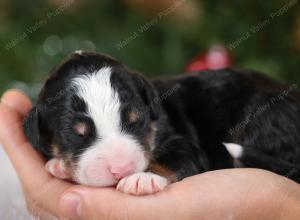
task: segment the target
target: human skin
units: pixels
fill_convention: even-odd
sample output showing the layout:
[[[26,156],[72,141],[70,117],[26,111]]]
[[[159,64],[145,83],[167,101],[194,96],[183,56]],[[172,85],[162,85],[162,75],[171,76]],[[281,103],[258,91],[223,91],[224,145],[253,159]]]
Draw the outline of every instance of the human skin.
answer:
[[[153,195],[137,197],[121,193],[112,188],[90,188],[77,185],[54,178],[46,172],[44,159],[35,151],[24,135],[22,124],[24,118],[32,107],[31,101],[22,93],[13,89],[5,93],[0,103],[0,140],[17,172],[22,184],[29,208],[43,219],[49,213],[61,219],[110,220],[139,220],[143,219],[182,220],[202,219],[243,220],[293,219],[300,220],[300,185],[286,178],[267,171],[256,169],[232,169],[209,172],[192,177],[171,185],[161,192]]]

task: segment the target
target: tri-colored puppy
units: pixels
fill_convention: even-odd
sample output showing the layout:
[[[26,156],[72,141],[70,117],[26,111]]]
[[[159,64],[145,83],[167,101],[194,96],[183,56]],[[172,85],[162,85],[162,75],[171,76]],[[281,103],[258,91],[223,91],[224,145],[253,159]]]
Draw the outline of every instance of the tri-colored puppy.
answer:
[[[227,69],[215,71],[209,71],[149,81],[139,74],[131,70],[113,58],[89,52],[76,52],[61,63],[53,70],[39,96],[38,101],[25,122],[25,133],[31,142],[48,160],[46,167],[49,172],[56,177],[91,186],[116,186],[118,190],[135,195],[150,194],[164,189],[169,183],[210,170],[237,167],[256,167],[270,170],[300,182],[300,94],[295,87],[289,87],[274,81],[259,73]]]

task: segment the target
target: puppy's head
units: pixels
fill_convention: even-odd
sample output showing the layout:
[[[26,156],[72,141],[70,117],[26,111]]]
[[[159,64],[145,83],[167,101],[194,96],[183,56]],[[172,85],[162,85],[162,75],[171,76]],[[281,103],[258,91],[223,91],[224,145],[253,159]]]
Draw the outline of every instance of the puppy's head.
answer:
[[[54,69],[41,92],[36,105],[32,110],[25,122],[25,133],[31,142],[48,160],[55,159],[61,162],[73,180],[81,184],[96,186],[111,186],[115,184],[123,177],[146,169],[154,147],[155,131],[155,122],[158,117],[159,108],[154,101],[157,97],[156,91],[151,84],[140,75],[131,71],[117,61],[109,57],[89,52],[74,53]]]

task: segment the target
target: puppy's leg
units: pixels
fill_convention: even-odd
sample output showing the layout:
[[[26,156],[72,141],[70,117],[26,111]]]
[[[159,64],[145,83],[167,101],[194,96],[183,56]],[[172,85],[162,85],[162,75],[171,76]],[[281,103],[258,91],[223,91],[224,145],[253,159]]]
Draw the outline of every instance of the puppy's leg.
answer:
[[[151,162],[147,172],[140,172],[126,177],[122,179],[119,182],[117,186],[117,190],[134,195],[143,195],[152,194],[161,191],[168,185],[173,182],[176,182],[177,180],[176,174],[165,167],[155,162]]]
[[[117,188],[120,191],[136,195],[142,195],[155,193],[161,191],[169,184],[180,180],[186,177],[194,175],[208,170],[209,164],[205,154],[199,146],[187,139],[176,136],[178,137],[168,139],[153,151],[153,160],[149,166],[147,172],[137,173],[124,178],[118,183]]]
[[[134,174],[121,179],[117,186],[117,190],[134,195],[143,195],[152,194],[160,191],[164,189],[169,183],[167,178],[158,175],[151,172],[139,172],[141,173],[136,173]]]
[[[210,164],[208,159],[205,153],[202,148],[199,144],[194,142],[187,138],[183,137],[176,136],[171,138],[166,141],[159,147],[155,150],[154,154],[154,158],[155,164],[159,164],[158,169],[156,167],[153,172],[157,172],[162,175],[167,177],[171,182],[175,182],[183,179],[184,178],[208,171],[210,168]],[[149,169],[153,169],[151,165]]]
[[[57,178],[62,179],[69,179],[71,177],[69,172],[66,166],[65,165],[64,161],[60,159],[55,158],[50,160],[46,163],[46,170],[52,175]]]

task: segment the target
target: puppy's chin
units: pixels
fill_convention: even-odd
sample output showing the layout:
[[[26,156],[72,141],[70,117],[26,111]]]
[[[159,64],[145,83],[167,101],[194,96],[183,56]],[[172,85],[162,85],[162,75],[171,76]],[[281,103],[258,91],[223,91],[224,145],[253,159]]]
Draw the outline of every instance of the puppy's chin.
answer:
[[[76,183],[88,186],[102,187],[113,186],[118,183],[119,179],[114,176],[109,170],[105,169],[105,166],[98,162],[97,164],[96,162],[86,169],[82,170],[83,169],[73,169],[66,165],[66,163],[63,159],[53,158],[47,162],[45,167],[48,172],[53,176],[59,179],[68,180],[76,182]]]
[[[135,173],[139,171],[133,170],[123,175],[117,177],[109,171],[106,166],[101,167],[101,165],[94,164],[96,165],[89,167],[85,169],[80,169],[80,168],[76,171],[74,173],[73,180],[77,183],[83,185],[97,187],[105,187],[116,186],[119,181],[123,178],[130,175]],[[143,168],[139,170],[146,170]]]
[[[105,187],[116,186],[116,184],[120,181],[108,173],[104,173],[100,174],[98,171],[98,173],[94,173],[89,175],[88,174],[84,177],[79,175],[74,177],[76,183],[87,186],[98,187]]]
[[[112,186],[116,185],[120,179],[135,173],[144,171],[148,168],[149,160],[145,154],[142,147],[132,138],[129,136],[123,135],[121,136],[116,136],[103,138],[103,139],[94,145],[86,149],[84,153],[79,157],[74,174],[75,181],[84,185],[101,187]]]
[[[119,180],[116,178],[110,173],[105,161],[104,161],[99,158],[100,159],[87,158],[83,156],[80,160],[80,164],[76,170],[75,169],[74,175],[73,177],[75,182],[82,185],[98,187],[104,187],[113,186],[117,184]]]

